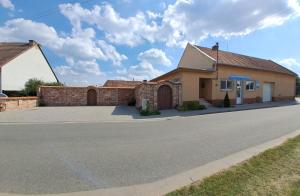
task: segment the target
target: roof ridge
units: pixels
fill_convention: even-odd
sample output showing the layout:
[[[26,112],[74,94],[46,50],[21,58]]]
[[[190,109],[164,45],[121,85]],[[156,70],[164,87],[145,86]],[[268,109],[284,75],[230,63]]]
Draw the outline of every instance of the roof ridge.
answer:
[[[251,56],[243,54],[232,52],[231,51],[219,50],[219,51],[232,54],[246,57],[250,58],[259,59],[257,60],[271,61],[270,59],[266,59],[258,57]],[[210,48],[196,45],[194,45],[200,49],[203,48],[213,50]]]

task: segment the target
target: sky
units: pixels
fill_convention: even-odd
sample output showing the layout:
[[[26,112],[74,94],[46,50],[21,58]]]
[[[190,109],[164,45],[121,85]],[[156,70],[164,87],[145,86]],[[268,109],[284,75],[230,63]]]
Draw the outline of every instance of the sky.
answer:
[[[60,81],[68,85],[82,86],[87,85],[101,85],[108,79],[137,80],[148,80],[176,68],[187,43],[210,47],[219,42],[221,50],[229,51],[272,60],[300,74],[300,0],[270,0],[266,1],[258,0],[155,0],[109,0],[105,1],[93,0],[0,0],[0,42],[28,42],[28,40],[34,40],[40,43],[49,61]]]

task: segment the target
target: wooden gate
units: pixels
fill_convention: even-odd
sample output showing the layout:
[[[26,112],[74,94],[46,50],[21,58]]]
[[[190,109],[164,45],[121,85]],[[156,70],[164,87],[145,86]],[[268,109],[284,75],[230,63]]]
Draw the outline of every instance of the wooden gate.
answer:
[[[90,106],[96,106],[97,104],[97,94],[96,90],[92,89],[89,89],[87,93],[87,105]]]
[[[158,97],[158,108],[159,110],[170,109],[172,108],[172,91],[171,87],[170,87],[167,85],[161,85],[163,86],[159,87],[157,95]]]

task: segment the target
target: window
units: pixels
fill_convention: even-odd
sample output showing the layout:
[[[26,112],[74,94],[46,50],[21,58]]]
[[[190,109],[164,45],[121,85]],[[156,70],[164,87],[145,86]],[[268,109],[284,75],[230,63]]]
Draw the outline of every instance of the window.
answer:
[[[246,81],[246,90],[250,91],[254,91],[255,89],[255,82],[253,81]]]
[[[232,90],[233,86],[233,81],[227,80],[222,80],[221,83],[221,90]]]

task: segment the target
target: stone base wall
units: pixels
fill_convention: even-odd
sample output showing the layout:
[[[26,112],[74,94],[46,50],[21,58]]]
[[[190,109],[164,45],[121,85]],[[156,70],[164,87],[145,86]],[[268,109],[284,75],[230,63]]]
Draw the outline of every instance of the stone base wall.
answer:
[[[49,106],[87,106],[87,94],[88,90],[93,89],[97,92],[97,105],[102,106],[110,106],[123,105],[127,105],[130,100],[134,97],[134,88],[118,87],[78,87],[56,87],[42,86],[39,90],[38,96],[42,105]]]
[[[247,104],[262,103],[262,99],[261,97],[258,97],[254,98],[247,98],[243,99],[243,104]],[[295,97],[274,97],[273,96],[272,101],[290,101],[295,100]],[[214,106],[220,106],[220,104],[222,104],[224,100],[206,100]],[[236,105],[236,99],[230,99],[231,105]]]
[[[162,81],[160,82],[145,82],[136,87],[135,91],[136,103],[136,107],[139,109],[143,108],[142,107],[142,103],[144,99],[148,100],[150,105],[150,109],[153,110],[157,110],[158,108],[158,97],[157,93],[159,88],[163,85],[168,85],[172,90],[173,101],[172,99],[173,108],[175,108],[182,105],[182,85],[179,83],[175,83],[168,81]]]
[[[10,97],[8,98],[0,98],[0,110],[1,112],[6,111],[12,111],[28,109],[34,108],[38,106],[38,98],[36,97]]]

